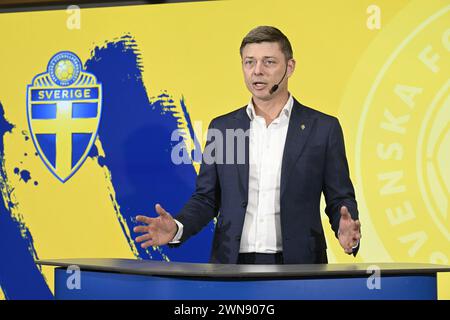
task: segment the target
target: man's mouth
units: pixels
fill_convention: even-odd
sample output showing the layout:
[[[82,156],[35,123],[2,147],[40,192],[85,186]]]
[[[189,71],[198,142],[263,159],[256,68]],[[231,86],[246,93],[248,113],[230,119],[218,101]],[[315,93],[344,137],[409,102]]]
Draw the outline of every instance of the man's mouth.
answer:
[[[267,85],[267,83],[266,82],[258,81],[254,81],[256,82],[252,82],[252,85],[255,89],[260,90],[264,89]]]

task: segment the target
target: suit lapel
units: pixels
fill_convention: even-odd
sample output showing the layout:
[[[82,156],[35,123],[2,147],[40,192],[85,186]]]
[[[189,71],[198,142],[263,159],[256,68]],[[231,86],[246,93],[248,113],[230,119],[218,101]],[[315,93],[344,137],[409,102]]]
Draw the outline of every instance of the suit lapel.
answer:
[[[288,128],[283,155],[281,172],[280,193],[280,198],[281,200],[285,191],[289,174],[298,158],[302,152],[313,127],[314,120],[307,116],[305,108],[298,102],[294,98],[294,102]]]
[[[246,135],[245,140],[245,159],[244,164],[237,164],[238,172],[240,180],[241,193],[243,194],[245,199],[249,198],[248,197],[249,175],[249,135]],[[236,119],[235,129],[241,129],[245,131],[243,132],[249,133],[250,124],[250,120],[246,111],[246,105],[236,114],[235,121]],[[235,157],[238,150],[235,148]]]

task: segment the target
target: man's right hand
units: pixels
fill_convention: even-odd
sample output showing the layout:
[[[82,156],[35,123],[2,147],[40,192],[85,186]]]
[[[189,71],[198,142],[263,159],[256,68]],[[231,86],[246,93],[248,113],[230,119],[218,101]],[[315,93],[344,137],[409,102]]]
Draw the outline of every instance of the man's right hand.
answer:
[[[166,211],[158,204],[156,204],[155,209],[159,216],[156,218],[152,218],[144,216],[137,216],[136,219],[139,222],[144,223],[147,225],[138,226],[133,229],[135,233],[145,233],[134,240],[139,243],[143,242],[140,246],[145,249],[150,246],[157,246],[164,245],[172,241],[176,234],[178,229],[177,225],[175,221],[170,214]]]

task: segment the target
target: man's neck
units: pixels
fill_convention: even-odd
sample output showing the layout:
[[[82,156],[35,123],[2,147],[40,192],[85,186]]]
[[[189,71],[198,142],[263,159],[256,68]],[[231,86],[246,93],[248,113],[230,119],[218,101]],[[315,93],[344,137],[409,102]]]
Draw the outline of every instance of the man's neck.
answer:
[[[269,100],[261,100],[254,97],[253,96],[252,101],[255,111],[256,115],[264,117],[267,127],[275,119],[278,117],[281,111],[286,104],[289,98],[289,91],[284,92],[280,93],[273,99]]]

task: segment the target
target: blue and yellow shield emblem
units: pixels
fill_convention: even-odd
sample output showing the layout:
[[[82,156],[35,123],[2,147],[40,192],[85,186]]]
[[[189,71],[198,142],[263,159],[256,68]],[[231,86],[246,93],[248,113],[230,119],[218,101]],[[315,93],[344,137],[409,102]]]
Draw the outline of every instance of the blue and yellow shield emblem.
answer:
[[[101,116],[102,104],[102,87],[94,75],[84,71],[80,59],[74,53],[67,51],[57,53],[51,58],[48,64],[47,71],[34,77],[31,84],[27,86],[27,116],[31,136],[38,153],[49,170],[64,184],[81,167],[88,155],[96,139]]]

